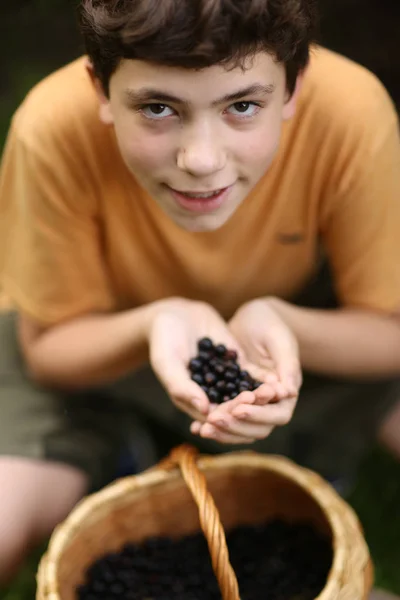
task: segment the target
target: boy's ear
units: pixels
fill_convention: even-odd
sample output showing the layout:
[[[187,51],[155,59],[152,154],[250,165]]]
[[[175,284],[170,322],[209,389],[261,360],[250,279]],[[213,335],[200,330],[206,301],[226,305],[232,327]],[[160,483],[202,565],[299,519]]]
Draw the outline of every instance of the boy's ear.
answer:
[[[99,103],[99,117],[101,121],[106,125],[113,125],[114,121],[112,113],[109,99],[105,93],[103,86],[100,80],[96,75],[92,64],[89,58],[86,58],[85,63],[85,67],[88,73],[91,80],[97,96]]]
[[[286,101],[284,105],[282,114],[283,120],[290,120],[294,116],[296,111],[298,98],[303,85],[304,77],[306,73],[307,67],[304,71],[300,72],[298,76],[297,76],[295,88],[292,94],[291,93],[290,97],[288,92]]]

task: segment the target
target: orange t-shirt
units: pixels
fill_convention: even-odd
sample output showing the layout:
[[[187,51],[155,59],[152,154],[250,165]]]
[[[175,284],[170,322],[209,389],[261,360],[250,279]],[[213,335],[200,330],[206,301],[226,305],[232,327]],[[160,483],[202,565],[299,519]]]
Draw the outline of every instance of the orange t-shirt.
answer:
[[[380,82],[367,70],[345,58],[321,48],[315,48],[302,90],[296,116],[284,125],[280,147],[271,167],[233,216],[220,230],[203,233],[189,233],[175,225],[135,180],[120,157],[113,130],[103,125],[97,117],[97,100],[81,58],[46,78],[30,92],[13,119],[3,158],[0,179],[0,269],[2,290],[15,308],[48,325],[87,312],[123,310],[174,295],[210,302],[227,318],[245,301],[262,296],[273,295],[288,299],[301,290],[316,268],[321,241],[333,266],[336,290],[343,305],[389,311],[400,305],[400,144],[397,116],[392,101]]]

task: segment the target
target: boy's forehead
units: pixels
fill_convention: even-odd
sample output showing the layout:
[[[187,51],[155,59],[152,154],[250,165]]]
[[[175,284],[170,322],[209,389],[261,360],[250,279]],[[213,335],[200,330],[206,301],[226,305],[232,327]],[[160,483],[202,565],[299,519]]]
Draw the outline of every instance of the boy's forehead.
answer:
[[[123,59],[111,80],[111,86],[117,91],[134,99],[135,94],[142,94],[151,91],[161,90],[173,96],[185,98],[209,97],[210,101],[214,101],[227,94],[243,90],[248,87],[253,88],[250,92],[256,94],[268,94],[273,92],[280,83],[284,83],[285,75],[284,66],[276,62],[272,56],[264,52],[259,52],[242,65],[214,65],[200,69],[192,69],[156,64],[142,60]]]

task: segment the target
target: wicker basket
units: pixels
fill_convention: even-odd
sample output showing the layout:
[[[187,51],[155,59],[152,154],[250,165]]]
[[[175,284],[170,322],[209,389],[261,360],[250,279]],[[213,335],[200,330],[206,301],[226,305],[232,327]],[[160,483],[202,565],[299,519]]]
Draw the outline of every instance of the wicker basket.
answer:
[[[333,564],[324,589],[317,600],[366,600],[372,584],[372,566],[368,550],[357,518],[352,510],[322,478],[282,457],[260,455],[252,452],[237,452],[216,456],[197,456],[196,450],[189,446],[180,446],[173,451],[168,459],[140,475],[125,478],[84,499],[54,532],[47,552],[40,564],[38,576],[37,600],[76,600],[75,588],[82,583],[85,571],[94,561],[107,552],[119,550],[126,541],[141,541],[149,536],[166,535],[175,537],[199,531],[199,522],[207,539],[213,566],[221,591],[223,600],[239,600],[237,580],[230,564],[223,530],[239,524],[249,524],[269,518],[282,517],[290,521],[310,519],[317,528],[331,536],[333,547]]]

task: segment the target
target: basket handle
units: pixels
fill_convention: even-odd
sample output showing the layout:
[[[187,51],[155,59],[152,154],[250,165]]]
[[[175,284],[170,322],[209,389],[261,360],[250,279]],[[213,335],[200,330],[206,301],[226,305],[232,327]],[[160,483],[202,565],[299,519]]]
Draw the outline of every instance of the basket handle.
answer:
[[[197,465],[197,460],[198,453],[197,449],[189,445],[184,444],[172,450],[171,454],[160,463],[159,467],[167,469],[179,467],[183,478],[189,489],[198,507],[201,527],[207,541],[214,572],[218,581],[223,600],[240,600],[238,582],[234,571],[230,563],[226,539],[217,508],[213,499],[207,488],[206,478]]]

